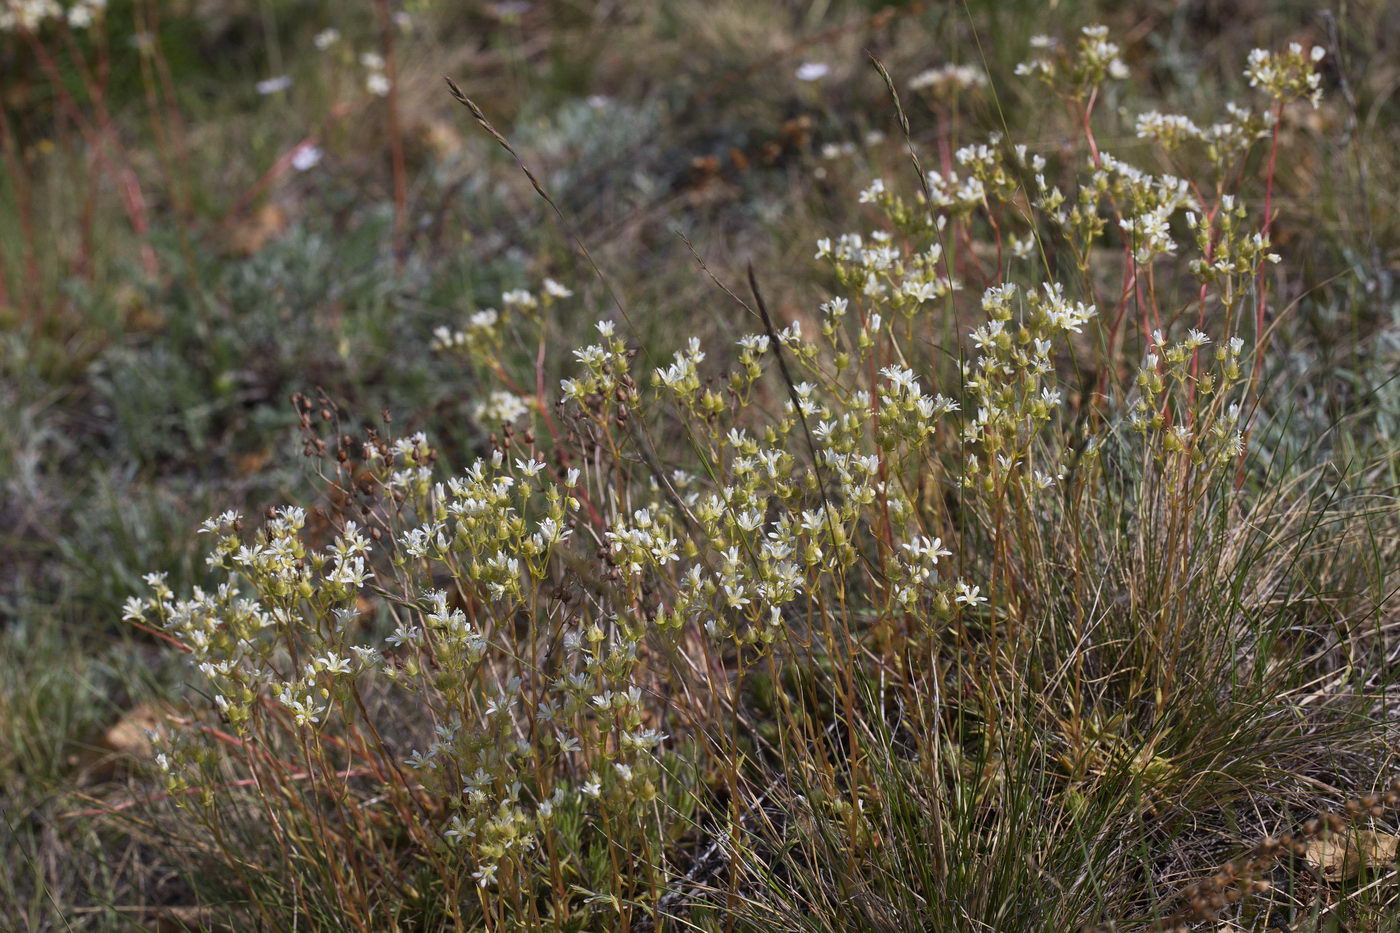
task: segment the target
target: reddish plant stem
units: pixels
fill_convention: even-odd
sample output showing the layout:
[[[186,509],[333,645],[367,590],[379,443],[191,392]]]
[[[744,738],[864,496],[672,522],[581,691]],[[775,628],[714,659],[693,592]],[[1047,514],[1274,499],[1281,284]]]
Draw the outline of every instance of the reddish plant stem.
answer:
[[[1100,167],[1101,161],[1091,123],[1092,112],[1096,103],[1098,90],[1096,86],[1091,92],[1083,110],[1082,119],[1082,125],[1088,144],[1092,161],[1095,167]]]

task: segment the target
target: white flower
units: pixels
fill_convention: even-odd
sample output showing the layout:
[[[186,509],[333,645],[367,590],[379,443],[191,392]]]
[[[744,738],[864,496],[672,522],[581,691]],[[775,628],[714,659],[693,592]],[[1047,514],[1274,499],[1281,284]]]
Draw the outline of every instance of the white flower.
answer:
[[[956,585],[958,595],[955,598],[955,602],[973,607],[977,605],[988,601],[986,597],[980,595],[980,587],[970,585],[960,579]]]
[[[315,47],[321,51],[325,51],[338,42],[340,38],[340,34],[338,30],[334,28],[327,28],[316,34],[313,40]]]
[[[74,29],[85,29],[91,26],[106,5],[106,0],[78,0],[69,9],[67,13],[68,25]]]
[[[936,537],[931,539],[925,536],[919,536],[910,541],[903,544],[903,548],[910,553],[912,559],[923,561],[936,565],[941,557],[950,556],[952,552],[943,547],[942,538]]]
[[[795,74],[799,80],[808,82],[821,80],[831,72],[828,64],[817,62],[803,62],[796,70]]]
[[[405,627],[400,624],[390,636],[386,637],[386,641],[398,647],[402,647],[405,643],[417,641],[421,636],[421,630],[416,626],[411,626]]]
[[[350,558],[340,560],[326,578],[330,582],[340,584],[348,587],[357,588],[364,586],[366,581],[373,578],[375,574],[367,571],[363,557],[358,555]]]
[[[298,171],[303,172],[310,170],[321,162],[323,155],[322,150],[315,145],[309,143],[298,148],[291,161],[292,167]]]
[[[338,656],[332,652],[315,659],[316,666],[327,673],[336,674],[347,674],[351,672],[350,663],[348,659]]]
[[[884,194],[886,190],[886,186],[882,179],[874,178],[866,189],[862,190],[859,195],[859,203],[873,203],[878,202],[880,196]]]
[[[228,510],[215,517],[207,519],[202,522],[198,530],[199,534],[213,533],[229,529],[236,523],[241,520],[241,514],[233,510]]]

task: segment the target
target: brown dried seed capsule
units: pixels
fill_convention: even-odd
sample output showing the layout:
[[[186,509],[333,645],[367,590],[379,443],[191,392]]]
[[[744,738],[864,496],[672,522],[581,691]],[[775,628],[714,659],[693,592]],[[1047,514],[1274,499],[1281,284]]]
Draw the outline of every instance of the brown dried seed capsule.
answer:
[[[328,409],[324,408],[320,410],[320,415],[323,421],[330,421],[332,418],[332,412]]]
[[[533,445],[535,441],[535,435],[532,429],[527,429],[522,436],[525,443],[531,445]]]

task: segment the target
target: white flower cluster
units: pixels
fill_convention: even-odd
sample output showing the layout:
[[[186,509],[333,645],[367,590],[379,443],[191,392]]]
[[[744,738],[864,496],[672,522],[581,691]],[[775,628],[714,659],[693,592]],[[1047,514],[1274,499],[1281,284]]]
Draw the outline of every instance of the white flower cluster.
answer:
[[[477,404],[473,410],[474,417],[482,424],[496,425],[512,424],[530,412],[531,399],[509,391],[496,389],[490,392],[485,400]]]
[[[1305,52],[1300,44],[1291,42],[1287,49],[1281,53],[1258,49],[1251,50],[1244,74],[1251,86],[1264,90],[1280,104],[1304,98],[1316,108],[1321,98],[1321,78],[1315,67],[1325,56],[1325,50],[1318,45]]]
[[[376,52],[366,52],[360,55],[360,63],[363,67],[365,72],[365,89],[374,96],[384,97],[388,95],[391,89],[391,84],[386,72],[386,64],[383,56]]]
[[[928,69],[919,73],[909,80],[908,85],[910,89],[915,91],[926,90],[938,96],[946,96],[962,91],[978,89],[987,85],[987,78],[984,72],[977,68],[967,65],[949,64],[936,68]]]
[[[1124,80],[1130,74],[1120,55],[1121,51],[1118,45],[1108,40],[1108,29],[1102,25],[1090,25],[1083,28],[1074,52],[1070,54],[1055,41],[1042,36],[1032,38],[1031,45],[1040,54],[1016,66],[1015,74],[1036,78],[1056,89],[1062,90],[1075,100],[1082,101],[1107,79]]]
[[[1235,462],[1245,449],[1244,434],[1239,425],[1241,409],[1238,401],[1229,400],[1230,391],[1240,380],[1244,339],[1235,336],[1216,349],[1214,371],[1202,373],[1197,370],[1199,351],[1212,342],[1207,334],[1192,327],[1181,341],[1168,345],[1161,331],[1153,331],[1151,345],[1137,376],[1138,397],[1134,400],[1129,416],[1130,427],[1156,442],[1149,446],[1159,460],[1174,456],[1184,457],[1190,464],[1223,467]],[[1195,411],[1185,417],[1171,405],[1171,398],[1189,394],[1199,399]]]
[[[48,21],[63,20],[72,29],[85,29],[93,25],[105,12],[108,0],[73,0],[66,7],[58,0],[5,0],[0,6],[0,32],[21,30],[29,32],[38,31]]]
[[[1152,111],[1138,115],[1135,126],[1138,137],[1155,141],[1168,151],[1175,150],[1195,141],[1204,145],[1210,161],[1220,172],[1259,138],[1266,136],[1275,118],[1271,111],[1257,116],[1250,109],[1228,102],[1225,108],[1230,119],[1213,123],[1203,128],[1184,115],[1163,113]]]

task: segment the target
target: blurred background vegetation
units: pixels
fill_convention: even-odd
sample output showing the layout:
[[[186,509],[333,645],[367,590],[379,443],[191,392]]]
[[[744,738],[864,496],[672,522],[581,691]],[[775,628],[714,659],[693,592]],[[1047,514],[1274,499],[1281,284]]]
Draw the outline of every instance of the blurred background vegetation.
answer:
[[[868,56],[878,56],[902,88],[919,71],[948,63],[977,65],[993,83],[957,104],[909,96],[914,141],[946,159],[949,140],[1003,128],[1041,152],[1071,145],[1074,125],[1047,119],[1037,87],[1008,79],[1033,35],[1107,23],[1135,74],[1119,93],[1167,111],[1206,115],[1247,94],[1240,68],[1249,49],[1300,41],[1328,48],[1324,105],[1286,126],[1274,238],[1287,260],[1272,360],[1292,411],[1273,446],[1332,444],[1342,458],[1383,455],[1378,487],[1395,487],[1400,426],[1400,317],[1395,278],[1400,266],[1400,7],[1386,0],[1322,4],[1289,0],[977,0],[889,4],[843,0],[380,2],[369,0],[112,0],[97,26],[0,35],[0,156],[0,862],[0,925],[7,929],[152,927],[189,921],[194,882],[163,853],[153,827],[82,814],[142,794],[140,721],[179,683],[148,636],[121,624],[121,605],[147,571],[166,571],[177,590],[206,580],[192,528],[213,512],[316,498],[288,396],[315,393],[360,422],[428,432],[459,463],[486,443],[470,416],[476,387],[430,349],[432,330],[549,274],[601,309],[608,298],[515,162],[445,92],[449,75],[477,102],[539,178],[634,314],[642,335],[668,353],[679,320],[692,332],[732,332],[735,316],[698,268],[687,241],[721,280],[736,281],[753,262],[784,320],[808,315],[820,283],[810,233],[858,228],[855,193],[872,177],[909,171],[893,105]],[[1125,115],[1099,144],[1121,158],[1151,160]],[[588,314],[558,323],[566,340],[592,326]],[[387,96],[371,80],[392,66],[397,73]],[[1099,106],[1111,126],[1123,101],[1112,95]]]

